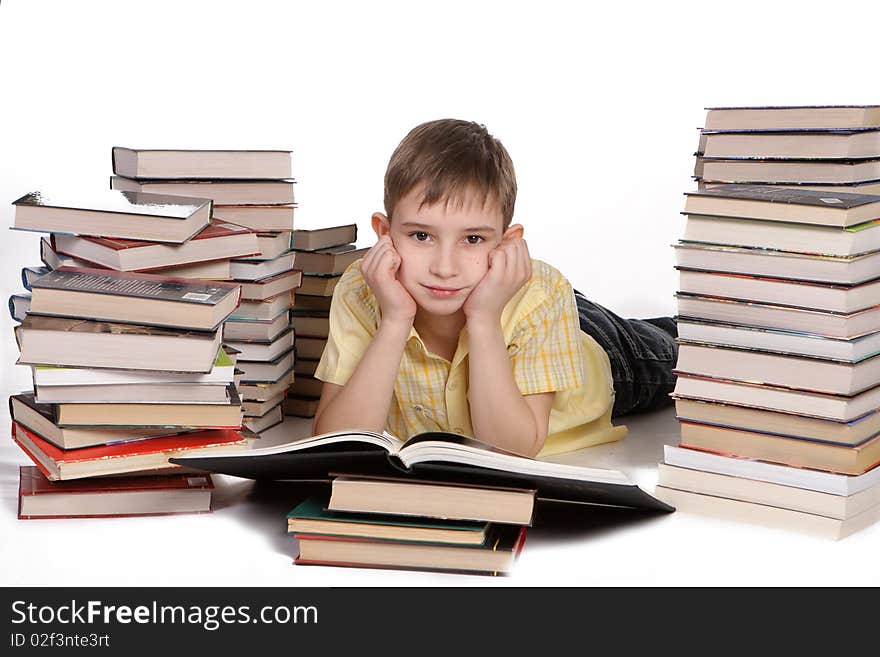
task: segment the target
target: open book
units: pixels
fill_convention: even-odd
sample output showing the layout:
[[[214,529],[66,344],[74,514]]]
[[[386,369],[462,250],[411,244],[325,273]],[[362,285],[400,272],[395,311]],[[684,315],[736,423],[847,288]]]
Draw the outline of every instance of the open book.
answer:
[[[266,447],[254,447],[242,452],[216,452],[209,455],[183,455],[171,460],[177,464],[250,479],[301,480],[327,480],[330,472],[423,479],[456,483],[534,489],[538,497],[544,499],[671,511],[671,507],[641,490],[624,474],[616,470],[584,467],[548,462],[520,456],[494,447],[469,437],[447,432],[428,432],[416,435],[404,442],[390,434],[365,431],[344,431],[330,433]]]

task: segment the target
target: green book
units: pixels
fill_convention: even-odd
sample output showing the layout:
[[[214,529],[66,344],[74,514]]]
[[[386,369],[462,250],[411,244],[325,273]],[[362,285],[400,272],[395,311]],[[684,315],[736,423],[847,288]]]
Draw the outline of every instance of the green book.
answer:
[[[287,514],[289,534],[313,534],[418,542],[445,543],[467,545],[484,545],[491,523],[460,521],[447,521],[390,515],[365,514],[331,511],[326,508],[327,500],[321,497],[310,497]]]

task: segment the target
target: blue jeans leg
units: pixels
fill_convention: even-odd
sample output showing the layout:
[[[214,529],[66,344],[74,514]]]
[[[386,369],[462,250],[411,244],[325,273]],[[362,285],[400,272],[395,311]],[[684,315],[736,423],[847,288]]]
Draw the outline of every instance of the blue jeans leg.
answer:
[[[591,336],[608,354],[611,366],[615,398],[612,415],[616,416],[652,410],[671,403],[670,393],[674,388],[676,376],[673,372],[678,352],[676,323],[670,316],[646,319],[624,319],[601,306],[588,300],[579,291],[574,290],[581,330]]]

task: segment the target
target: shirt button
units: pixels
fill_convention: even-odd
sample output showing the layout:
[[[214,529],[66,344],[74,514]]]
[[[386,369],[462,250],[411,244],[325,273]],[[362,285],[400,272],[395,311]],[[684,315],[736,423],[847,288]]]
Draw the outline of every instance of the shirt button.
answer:
[[[453,381],[448,384],[448,389],[451,391],[453,391],[457,389],[457,383],[454,381]]]

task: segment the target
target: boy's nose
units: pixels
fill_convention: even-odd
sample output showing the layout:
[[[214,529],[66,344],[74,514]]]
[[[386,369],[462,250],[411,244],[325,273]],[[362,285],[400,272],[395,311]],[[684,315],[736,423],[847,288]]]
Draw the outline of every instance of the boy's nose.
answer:
[[[455,265],[454,256],[451,249],[441,248],[437,248],[432,257],[430,270],[432,274],[440,278],[448,278],[455,275],[457,270]]]

